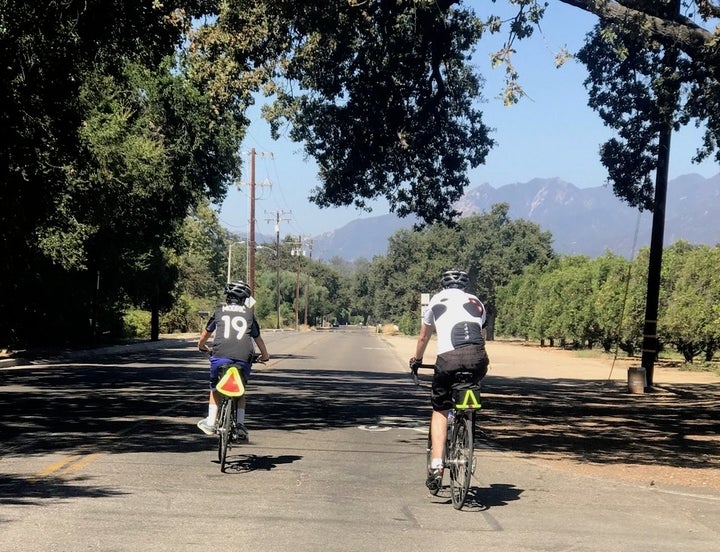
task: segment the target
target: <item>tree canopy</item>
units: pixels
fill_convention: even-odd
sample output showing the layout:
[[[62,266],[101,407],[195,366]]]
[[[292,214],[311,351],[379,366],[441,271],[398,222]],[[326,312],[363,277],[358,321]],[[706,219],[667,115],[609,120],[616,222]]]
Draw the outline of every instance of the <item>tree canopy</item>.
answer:
[[[444,0],[387,0],[319,2],[312,0],[219,1],[215,0],[68,0],[56,2],[4,0],[0,10],[0,117],[7,140],[0,154],[0,202],[5,210],[0,222],[0,272],[2,279],[0,342],[88,340],[115,329],[119,313],[129,305],[148,307],[157,316],[177,299],[179,270],[175,263],[186,244],[181,237],[184,219],[205,201],[218,202],[241,172],[239,149],[247,126],[246,109],[262,93],[268,98],[263,111],[276,133],[284,126],[318,164],[321,183],[310,198],[320,205],[365,205],[382,197],[398,215],[417,214],[426,224],[456,220],[454,204],[468,186],[467,170],[483,163],[494,142],[482,114],[482,68],[473,65],[472,52],[487,33],[507,33],[508,43],[494,58],[508,69],[508,102],[522,95],[511,61],[518,41],[538,31],[552,10],[548,2],[512,0],[515,16],[505,21],[493,13],[493,4]],[[715,1],[676,2],[587,0],[563,2],[598,15],[599,23],[579,57],[589,67],[590,104],[619,135],[602,149],[617,194],[643,209],[648,206],[657,124],[702,124],[708,129],[696,157],[719,157],[718,35],[711,27],[720,11]]]
[[[498,332],[505,336],[512,336],[580,347],[591,347],[599,343],[607,353],[616,347],[633,356],[639,351],[643,340],[644,301],[649,251],[645,247],[631,262],[610,253],[594,259],[581,256],[563,257],[542,266],[534,266],[520,274],[512,276],[505,285],[500,286],[497,294],[498,312]],[[680,353],[685,361],[691,363],[700,355],[709,362],[720,347],[718,298],[720,286],[716,275],[720,252],[720,247],[694,246],[681,240],[666,248],[659,307],[658,336],[662,349],[671,353],[671,348]]]
[[[183,219],[202,197],[223,197],[227,179],[240,174],[236,157],[245,123],[241,113],[211,102],[207,90],[189,79],[181,49],[193,15],[204,13],[211,6],[204,1],[149,2],[129,1],[4,2],[0,15],[0,84],[3,100],[0,112],[6,142],[0,153],[0,202],[3,206],[0,247],[3,319],[0,334],[4,343],[88,341],[102,332],[116,333],[119,312],[128,304],[144,305],[156,311],[172,306],[171,292],[176,279],[170,259]]]

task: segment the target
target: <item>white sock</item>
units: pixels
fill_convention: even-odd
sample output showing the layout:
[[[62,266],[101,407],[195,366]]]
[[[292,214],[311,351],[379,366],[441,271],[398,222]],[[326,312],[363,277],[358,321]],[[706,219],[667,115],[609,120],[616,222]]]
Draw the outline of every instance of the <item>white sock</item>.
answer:
[[[431,462],[431,469],[439,469],[443,468],[443,462],[442,458],[433,458]]]
[[[213,424],[216,418],[217,414],[218,407],[217,404],[209,404],[208,411],[208,417],[207,419],[210,424]]]
[[[240,424],[244,424],[245,413],[245,409],[243,408],[238,407],[237,410],[237,422]]]

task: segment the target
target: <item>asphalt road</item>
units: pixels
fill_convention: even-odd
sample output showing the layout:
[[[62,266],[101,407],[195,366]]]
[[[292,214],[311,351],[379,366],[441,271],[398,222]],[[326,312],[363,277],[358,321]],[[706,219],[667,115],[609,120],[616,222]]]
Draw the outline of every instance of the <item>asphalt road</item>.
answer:
[[[251,442],[231,451],[231,469],[220,473],[215,438],[204,436],[194,425],[206,412],[207,361],[188,340],[119,349],[101,356],[0,369],[0,551],[123,551],[264,550],[275,551],[403,551],[487,549],[497,551],[720,551],[720,496],[660,491],[646,487],[565,473],[486,443],[476,451],[478,466],[468,504],[461,512],[452,508],[446,488],[434,498],[424,488],[425,445],[428,414],[428,389],[415,387],[406,373],[406,361],[371,331],[341,331],[264,334],[274,360],[254,371],[249,387],[248,425]]]

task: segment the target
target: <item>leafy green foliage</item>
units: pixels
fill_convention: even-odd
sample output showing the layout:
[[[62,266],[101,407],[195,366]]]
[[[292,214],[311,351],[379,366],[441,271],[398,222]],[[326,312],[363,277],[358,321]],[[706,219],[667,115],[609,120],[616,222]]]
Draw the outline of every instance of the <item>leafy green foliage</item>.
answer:
[[[122,311],[133,304],[152,311],[153,335],[158,332],[158,311],[172,306],[180,242],[177,234],[184,217],[203,195],[221,199],[227,180],[239,174],[236,150],[242,138],[241,125],[245,121],[225,105],[213,104],[206,90],[187,79],[182,55],[175,55],[191,18],[211,6],[203,1],[152,3],[132,1],[42,3],[34,1],[9,3],[3,11],[0,39],[0,82],[5,100],[0,110],[9,145],[0,152],[0,200],[6,209],[0,227],[4,238],[0,244],[0,268],[4,288],[0,305],[7,315],[0,325],[0,341],[7,344],[85,342],[98,339],[101,334],[120,335]],[[32,331],[40,323],[45,332]]]
[[[311,199],[321,206],[354,204],[363,208],[368,200],[383,196],[400,216],[416,213],[427,222],[450,220],[455,214],[452,203],[460,197],[468,183],[467,170],[482,163],[493,143],[479,109],[481,81],[468,63],[469,54],[483,27],[471,10],[450,6],[456,2],[286,2],[278,0],[259,3],[246,1],[223,4],[217,21],[197,31],[195,50],[207,59],[196,63],[216,87],[243,98],[248,88],[263,86],[276,101],[264,111],[276,134],[287,123],[291,139],[304,143],[305,151],[319,164],[322,186],[314,191]]]
[[[498,330],[503,335],[565,343],[573,343],[577,346],[591,347],[598,342],[606,352],[617,346],[629,355],[636,354],[642,341],[648,260],[648,250],[644,248],[632,262],[610,254],[592,260],[585,257],[565,257],[544,267],[533,267],[514,277],[498,291]],[[661,345],[672,345],[689,362],[702,353],[707,361],[711,360],[720,343],[719,320],[720,281],[717,276],[720,265],[720,247],[694,246],[679,240],[663,252],[667,261],[663,270],[659,309],[658,329]]]
[[[434,293],[438,290],[441,273],[453,267],[467,270],[471,279],[469,287],[484,303],[488,311],[488,333],[492,338],[496,309],[496,289],[506,284],[512,275],[521,273],[525,267],[534,263],[543,265],[553,257],[550,233],[540,231],[538,226],[526,221],[509,219],[507,204],[492,206],[491,212],[462,218],[456,225],[450,226],[435,224],[420,232],[401,230],[390,238],[387,255],[374,259],[369,268],[364,285],[373,298],[371,319],[374,323],[395,322],[407,315],[416,318],[420,316],[420,293]]]
[[[720,280],[717,275],[720,264],[720,247],[699,246],[688,250],[685,246],[680,259],[676,259],[675,268],[665,286],[671,288],[662,320],[658,330],[665,343],[672,343],[688,362],[692,362],[695,357],[704,351],[706,360],[710,360],[720,345],[720,335],[719,328]]]
[[[150,334],[150,314],[149,312],[136,309],[128,310],[123,317],[123,329],[122,336],[128,338],[147,338]]]
[[[601,161],[607,169],[616,194],[630,204],[643,209],[652,210],[654,191],[651,174],[657,165],[659,128],[667,121],[659,97],[657,75],[662,74],[664,65],[662,51],[658,48],[648,48],[648,36],[635,28],[613,27],[615,32],[609,33],[607,26],[599,25],[587,43],[578,54],[578,58],[587,65],[589,73],[586,84],[589,88],[589,106],[596,110],[606,125],[615,129],[620,137],[611,139],[601,147]]]
[[[506,19],[491,13],[482,21],[470,5],[457,1],[331,2],[274,0],[225,2],[210,0],[125,0],[46,2],[6,2],[0,12],[0,113],[7,144],[0,152],[0,200],[5,214],[0,220],[0,274],[2,278],[0,343],[10,344],[86,342],[121,334],[123,311],[139,307],[151,312],[151,336],[156,337],[161,325],[174,328],[191,324],[193,311],[209,304],[223,283],[223,264],[232,237],[219,230],[201,210],[223,200],[228,184],[240,176],[239,148],[248,122],[244,112],[261,92],[273,101],[263,110],[275,133],[287,131],[319,164],[321,185],[311,195],[318,205],[367,205],[370,199],[385,198],[398,215],[415,213],[431,226],[424,235],[397,235],[391,245],[404,265],[389,256],[359,268],[358,281],[337,266],[303,265],[309,318],[345,321],[403,317],[417,308],[417,296],[403,288],[430,289],[447,263],[466,267],[493,314],[497,288],[530,263],[548,261],[549,237],[498,210],[483,218],[443,227],[456,216],[453,205],[467,187],[467,169],[481,165],[494,143],[480,112],[482,77],[469,58],[484,33],[508,32],[508,42],[494,60],[507,66],[509,104],[523,96],[511,60],[517,42],[537,30],[548,4],[534,0],[514,0],[508,4],[517,15]],[[601,153],[618,195],[646,209],[653,191],[647,176],[655,167],[657,125],[706,124],[708,130],[695,158],[717,157],[720,122],[717,37],[677,13],[668,2],[567,2],[600,15],[600,25],[581,55],[588,66],[591,104],[619,134]],[[262,281],[259,289],[271,313],[273,291],[280,288],[283,324],[299,310],[297,266],[282,253],[280,282]],[[697,3],[702,23],[718,16],[715,3]],[[670,49],[680,52],[670,72],[663,72]]]
[[[658,164],[658,138],[660,130],[669,124],[676,130],[694,120],[697,127],[706,122],[707,128],[702,145],[698,149],[694,160],[700,161],[714,154],[720,162],[718,132],[718,104],[716,62],[708,62],[707,58],[683,40],[690,40],[680,30],[684,25],[701,36],[700,29],[671,9],[672,1],[667,9],[649,2],[644,12],[639,11],[622,18],[601,19],[577,56],[588,68],[588,77],[585,83],[589,91],[589,106],[596,110],[606,125],[617,131],[617,137],[609,140],[601,147],[601,161],[608,171],[608,178],[617,196],[642,209],[652,210],[654,192],[651,177]],[[659,24],[655,17],[675,22],[679,30],[673,37],[658,32]],[[710,34],[707,32],[708,50],[717,48],[710,45]],[[697,43],[698,35],[692,40]]]

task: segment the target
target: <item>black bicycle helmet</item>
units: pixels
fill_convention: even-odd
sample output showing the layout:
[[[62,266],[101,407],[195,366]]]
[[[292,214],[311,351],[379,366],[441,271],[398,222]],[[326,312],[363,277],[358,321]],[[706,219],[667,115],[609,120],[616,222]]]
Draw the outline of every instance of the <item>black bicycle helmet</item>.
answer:
[[[469,280],[468,274],[462,270],[452,269],[443,273],[441,280],[441,284],[444,289],[450,288],[465,289],[468,284]]]
[[[236,280],[228,283],[225,288],[226,298],[227,302],[241,305],[244,304],[245,300],[251,296],[251,291],[248,285],[244,281]]]

